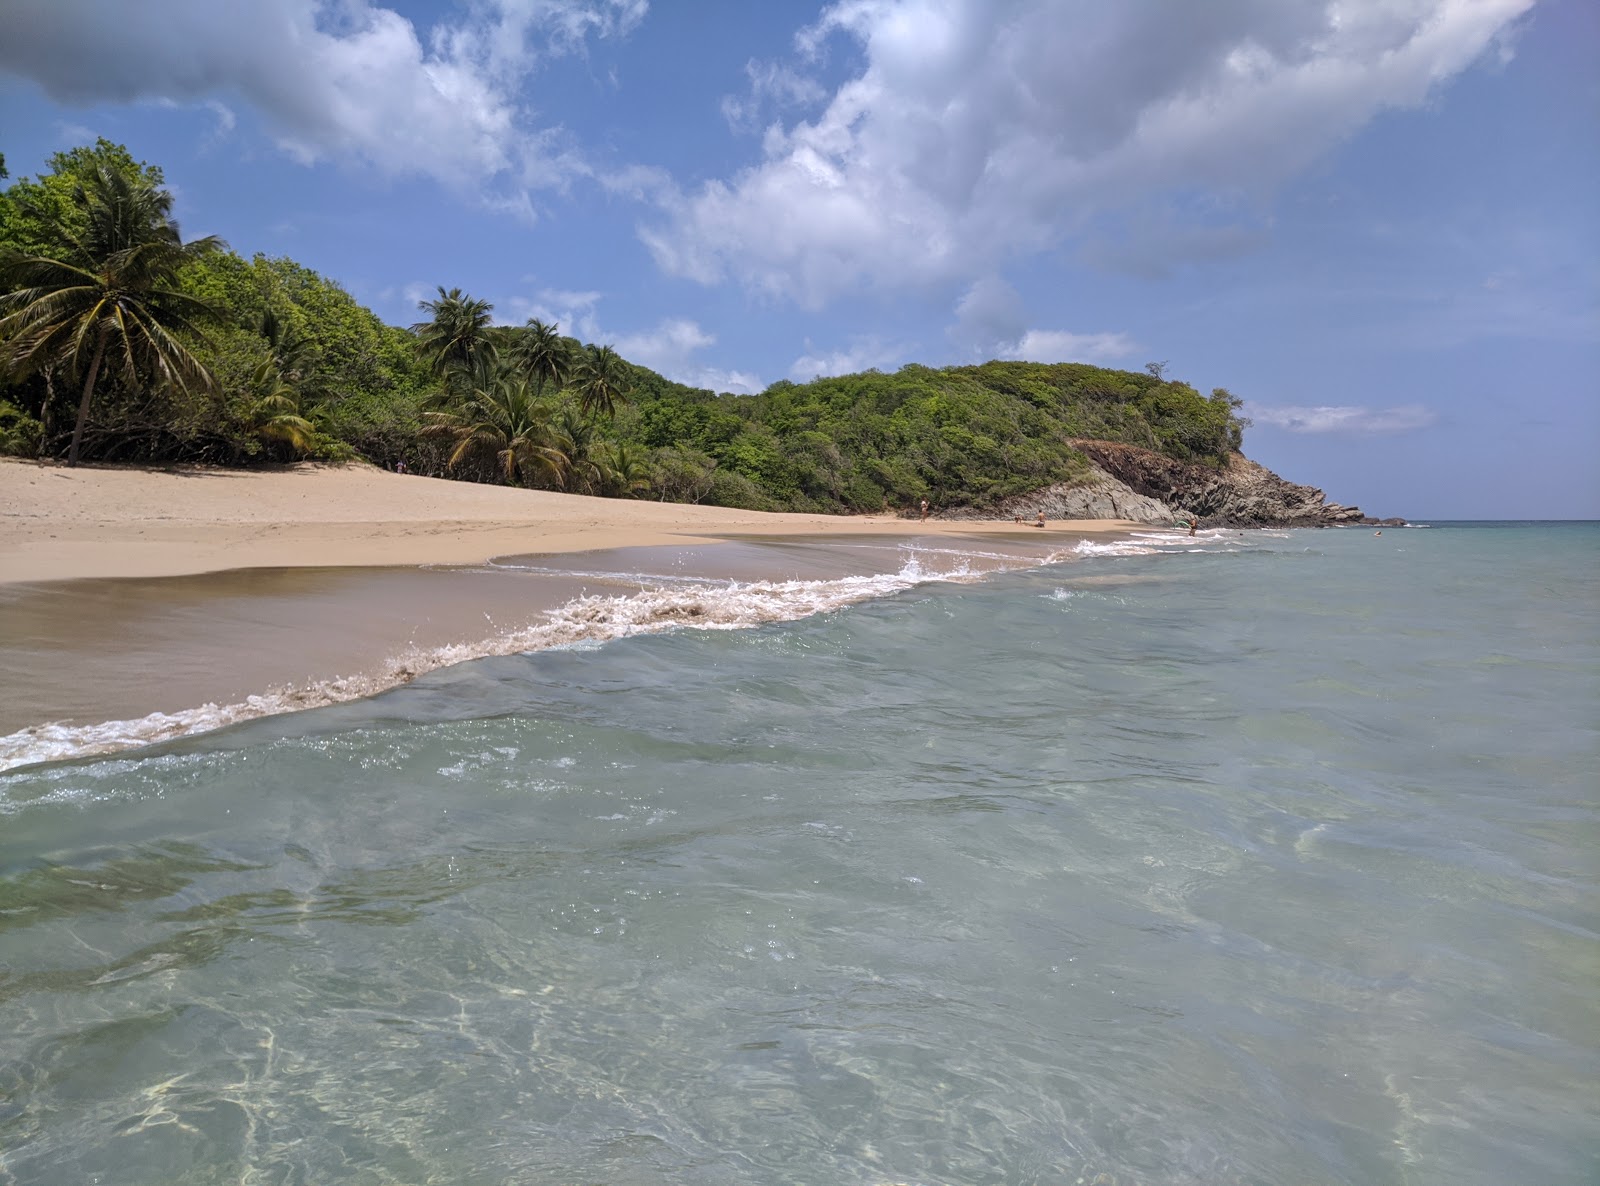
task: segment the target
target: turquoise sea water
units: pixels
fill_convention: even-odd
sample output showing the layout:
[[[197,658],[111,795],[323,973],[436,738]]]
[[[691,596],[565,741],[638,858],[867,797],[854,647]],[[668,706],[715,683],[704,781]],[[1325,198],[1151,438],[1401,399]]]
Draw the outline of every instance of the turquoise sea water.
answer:
[[[0,1183],[1589,1183],[1600,1177],[1599,891],[1600,526],[1579,524],[1258,533],[1088,549],[1060,563],[962,582],[924,582],[806,618],[733,630],[686,630],[455,665],[380,696],[99,760],[32,767],[0,776]]]

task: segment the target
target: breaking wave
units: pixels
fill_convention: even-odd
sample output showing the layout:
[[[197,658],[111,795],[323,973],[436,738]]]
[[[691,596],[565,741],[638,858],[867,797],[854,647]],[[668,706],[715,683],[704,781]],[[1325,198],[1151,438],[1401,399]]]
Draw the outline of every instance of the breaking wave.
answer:
[[[915,555],[895,573],[816,580],[709,582],[702,578],[669,578],[676,582],[631,594],[583,596],[555,608],[534,623],[467,644],[407,649],[390,657],[376,671],[263,692],[234,703],[210,703],[188,709],[88,725],[52,723],[34,725],[0,738],[0,770],[50,761],[112,753],[204,732],[260,717],[332,705],[378,694],[434,670],[474,659],[604,643],[621,638],[680,629],[733,630],[798,619],[893,594],[930,581],[976,580],[996,566],[975,566],[965,557],[938,571],[926,571]]]

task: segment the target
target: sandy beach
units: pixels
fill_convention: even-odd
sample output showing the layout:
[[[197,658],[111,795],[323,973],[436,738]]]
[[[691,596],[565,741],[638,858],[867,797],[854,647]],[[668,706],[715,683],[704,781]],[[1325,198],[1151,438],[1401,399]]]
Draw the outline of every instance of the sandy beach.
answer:
[[[400,475],[365,466],[300,466],[272,471],[76,468],[0,460],[0,665],[11,677],[0,686],[0,766],[151,743],[261,716],[366,697],[461,661],[688,625],[731,628],[804,616],[936,578],[1037,564],[1069,551],[1083,537],[1137,526],[1103,521],[1051,522],[1045,531],[1013,523],[785,514],[563,495]]]
[[[891,515],[855,516],[768,513],[716,507],[600,498],[497,487],[392,473],[364,465],[302,465],[267,471],[174,467],[167,469],[66,467],[0,459],[0,583],[81,578],[173,576],[245,568],[387,566],[479,563],[500,555],[547,554],[683,543],[750,536],[911,535],[1040,534],[1029,525],[995,522],[919,522]],[[1051,522],[1049,530],[1082,533],[1124,530],[1135,524],[1095,520]]]

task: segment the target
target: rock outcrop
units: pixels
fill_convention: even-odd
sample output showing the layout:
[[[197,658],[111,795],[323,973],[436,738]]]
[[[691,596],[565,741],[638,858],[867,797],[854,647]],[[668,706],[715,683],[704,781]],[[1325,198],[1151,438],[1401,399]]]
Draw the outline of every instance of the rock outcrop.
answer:
[[[1236,452],[1222,469],[1181,462],[1147,449],[1110,442],[1080,439],[1070,442],[1093,462],[1087,479],[1058,484],[1006,500],[982,511],[960,508],[939,513],[939,518],[1032,520],[1042,510],[1048,519],[1120,519],[1168,526],[1194,515],[1205,526],[1330,526],[1352,524],[1404,525],[1405,520],[1365,518],[1360,509],[1327,502],[1321,489],[1291,483]]]
[[[1208,526],[1326,526],[1363,523],[1361,509],[1328,502],[1320,489],[1291,483],[1235,452],[1222,469],[1180,462],[1154,451],[1105,441],[1075,440],[1071,443],[1092,460],[1097,468],[1137,493],[1165,504],[1173,515],[1193,514]]]
[[[939,513],[939,518],[984,520],[1020,518],[1031,522],[1042,509],[1048,519],[1120,519],[1146,523],[1171,525],[1176,519],[1172,508],[1158,500],[1135,492],[1124,483],[1096,468],[1087,481],[1054,484],[1032,493],[1013,497],[983,511],[961,508]]]

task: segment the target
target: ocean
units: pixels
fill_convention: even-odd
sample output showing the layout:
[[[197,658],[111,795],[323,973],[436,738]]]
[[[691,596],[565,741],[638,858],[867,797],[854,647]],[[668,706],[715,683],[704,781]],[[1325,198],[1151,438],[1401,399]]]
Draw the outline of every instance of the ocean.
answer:
[[[139,723],[18,732],[0,788],[0,1183],[344,1183],[1297,1184],[1591,1183],[1600,1180],[1600,783],[1600,524],[1441,524],[1415,529],[1174,533],[1037,545],[760,541],[729,545],[720,577],[674,570],[670,554],[512,561],[485,581],[537,580],[588,590],[473,651],[446,647],[388,691],[278,716],[216,710],[141,733]]]

